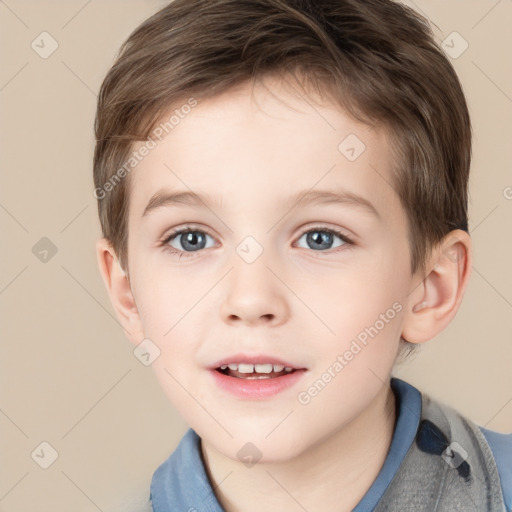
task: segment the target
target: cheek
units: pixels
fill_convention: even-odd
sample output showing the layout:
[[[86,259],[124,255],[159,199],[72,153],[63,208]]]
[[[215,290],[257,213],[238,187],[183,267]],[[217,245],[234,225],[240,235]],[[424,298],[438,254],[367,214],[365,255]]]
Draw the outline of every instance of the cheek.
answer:
[[[181,361],[185,362],[190,357],[194,350],[194,344],[204,338],[203,328],[205,317],[204,307],[209,305],[209,300],[213,300],[213,294],[207,294],[212,287],[212,276],[207,279],[195,278],[175,269],[171,272],[163,268],[153,266],[138,275],[138,285],[136,289],[136,301],[141,323],[143,327],[145,335],[156,343],[169,361],[175,366]],[[210,308],[207,319],[213,319]]]
[[[314,321],[322,330],[317,331],[324,336],[329,337],[329,332],[342,340],[350,339],[366,328],[376,323],[381,327],[380,317],[384,315],[388,325],[395,322],[398,310],[403,309],[402,304],[406,287],[406,279],[395,272],[392,267],[388,268],[383,267],[377,268],[368,265],[357,270],[353,268],[343,269],[338,273],[333,273],[329,279],[302,281],[301,288],[296,288],[297,294],[308,308],[317,315],[318,319]]]
[[[401,287],[394,282],[383,283],[375,275],[375,280],[369,279],[345,282],[343,289],[331,283],[325,296],[329,298],[321,312],[322,318],[335,334],[326,331],[316,345],[318,359],[315,368],[315,378],[332,368],[332,372],[336,375],[335,383],[320,401],[327,407],[330,399],[336,399],[337,390],[357,389],[369,396],[376,391],[391,371],[398,351],[404,307]],[[352,406],[357,408],[357,404],[350,401],[351,397],[345,397],[350,403],[346,404],[349,411]]]
[[[169,332],[193,306],[193,298],[197,302],[199,297],[194,289],[194,281],[184,279],[178,271],[172,273],[156,265],[148,264],[136,272],[137,280],[133,290],[141,322],[148,337],[154,336],[157,338],[170,337],[173,331]]]

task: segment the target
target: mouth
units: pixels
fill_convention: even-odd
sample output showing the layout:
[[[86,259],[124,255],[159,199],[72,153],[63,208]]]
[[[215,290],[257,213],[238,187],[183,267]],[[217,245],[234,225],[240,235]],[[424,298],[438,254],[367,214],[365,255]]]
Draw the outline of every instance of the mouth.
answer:
[[[307,372],[307,368],[266,355],[258,355],[238,354],[217,362],[209,368],[214,384],[224,391],[239,399],[250,400],[262,400],[269,399],[285,391],[297,386]]]
[[[214,369],[220,373],[227,376],[242,379],[254,380],[255,379],[274,379],[288,375],[297,371],[298,369],[280,364],[268,363],[253,364],[247,363],[231,363],[227,364],[224,364]]]

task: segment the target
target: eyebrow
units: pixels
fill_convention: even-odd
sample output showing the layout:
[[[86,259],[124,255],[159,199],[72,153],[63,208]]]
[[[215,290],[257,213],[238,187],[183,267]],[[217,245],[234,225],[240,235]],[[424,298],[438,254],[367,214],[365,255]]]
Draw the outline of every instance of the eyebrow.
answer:
[[[288,198],[283,204],[283,208],[287,210],[297,207],[310,205],[329,204],[345,204],[358,207],[379,218],[380,214],[370,201],[359,195],[348,191],[342,190],[336,192],[327,190],[302,190]],[[143,212],[142,217],[146,216],[151,212],[160,208],[168,208],[181,205],[205,207],[209,209],[212,206],[220,207],[221,201],[216,197],[209,194],[186,191],[171,191],[163,189],[155,193],[148,202]]]

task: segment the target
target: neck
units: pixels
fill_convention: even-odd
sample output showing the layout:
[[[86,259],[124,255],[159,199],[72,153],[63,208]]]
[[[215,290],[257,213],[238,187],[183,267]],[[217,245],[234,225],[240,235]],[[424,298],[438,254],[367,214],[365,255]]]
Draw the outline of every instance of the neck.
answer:
[[[202,451],[207,473],[218,500],[226,512],[258,512],[262,510],[300,512],[307,510],[324,510],[351,511],[366,493],[382,468],[393,436],[395,421],[395,401],[393,393],[389,386],[383,387],[368,408],[360,415],[331,436],[315,445],[294,459],[278,463],[258,463],[250,468],[221,454],[205,442],[201,441]]]

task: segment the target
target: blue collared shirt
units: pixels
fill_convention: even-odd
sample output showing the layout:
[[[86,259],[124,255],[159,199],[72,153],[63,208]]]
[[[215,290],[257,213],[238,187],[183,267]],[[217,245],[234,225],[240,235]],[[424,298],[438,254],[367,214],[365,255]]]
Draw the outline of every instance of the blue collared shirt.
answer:
[[[194,430],[190,428],[182,439],[174,452],[154,473],[151,485],[151,499],[154,512],[168,512],[176,510],[183,512],[224,512],[214,493],[205,469],[200,446],[200,438]],[[393,378],[390,384],[396,398],[397,419],[392,441],[382,469],[369,489],[352,512],[365,512],[373,510],[387,489],[415,438],[418,429],[421,413],[421,394],[415,387],[399,379]],[[506,505],[507,511],[512,510],[512,434],[502,434],[480,428],[490,446],[497,464]]]

